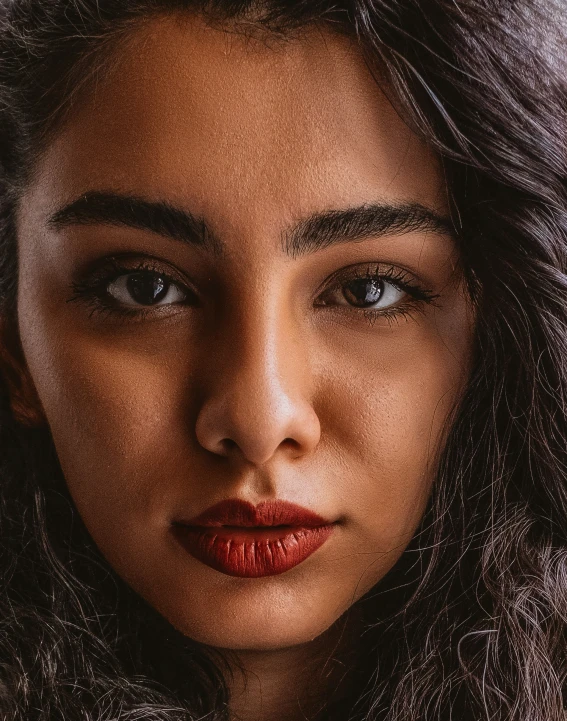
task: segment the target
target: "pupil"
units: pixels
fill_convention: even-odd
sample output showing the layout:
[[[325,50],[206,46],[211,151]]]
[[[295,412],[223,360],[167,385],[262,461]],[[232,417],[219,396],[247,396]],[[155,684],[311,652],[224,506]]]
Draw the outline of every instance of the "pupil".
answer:
[[[346,299],[354,305],[362,307],[374,304],[380,299],[383,291],[383,281],[379,279],[356,279],[346,284],[343,293]]]
[[[168,289],[167,284],[160,276],[141,272],[130,274],[127,281],[127,288],[133,299],[138,303],[145,305],[151,305],[162,299],[166,294]]]

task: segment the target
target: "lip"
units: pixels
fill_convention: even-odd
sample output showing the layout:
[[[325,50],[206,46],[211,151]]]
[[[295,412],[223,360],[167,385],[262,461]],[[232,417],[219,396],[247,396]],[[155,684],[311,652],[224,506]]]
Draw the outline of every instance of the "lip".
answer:
[[[321,547],[333,532],[335,524],[310,510],[286,501],[264,501],[257,506],[239,499],[229,499],[218,503],[192,519],[174,522],[172,530],[175,537],[192,556],[206,565],[227,575],[245,578],[255,578],[281,574],[300,564]]]

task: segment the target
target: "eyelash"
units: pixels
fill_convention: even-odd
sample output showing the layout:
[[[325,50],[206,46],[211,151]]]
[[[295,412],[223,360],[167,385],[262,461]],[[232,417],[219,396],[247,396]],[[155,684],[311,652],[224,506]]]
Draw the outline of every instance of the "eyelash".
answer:
[[[131,267],[127,266],[116,257],[105,258],[105,264],[83,279],[70,284],[74,294],[66,302],[83,302],[91,309],[89,318],[96,314],[102,314],[124,320],[143,320],[149,315],[156,314],[156,308],[167,308],[174,304],[144,308],[128,308],[111,299],[107,290],[110,284],[122,276],[140,272],[151,273],[180,288],[198,303],[197,294],[183,283],[162,270],[147,259],[142,260]],[[380,318],[385,318],[390,322],[410,315],[410,310],[423,310],[423,303],[435,305],[435,300],[439,296],[415,283],[407,272],[400,268],[389,266],[385,267],[378,263],[370,263],[362,273],[359,265],[343,269],[326,281],[323,291],[318,293],[318,297],[331,294],[352,280],[381,280],[389,283],[399,290],[407,293],[411,300],[402,304],[382,309],[357,308],[355,305],[335,306],[348,312],[357,311],[372,325]],[[328,307],[323,302],[317,307]],[[182,304],[193,304],[187,301]]]
[[[411,311],[423,311],[423,304],[436,305],[435,301],[439,296],[415,282],[409,273],[401,268],[393,266],[385,266],[379,263],[369,263],[363,271],[359,265],[342,269],[333,275],[325,283],[324,295],[328,294],[352,280],[385,280],[397,289],[406,293],[410,296],[410,300],[398,305],[391,306],[384,309],[374,309],[356,308],[356,306],[339,306],[340,310],[344,309],[348,312],[357,311],[372,325],[380,318],[385,318],[389,322],[400,319],[400,317],[407,318],[411,316]]]
[[[122,276],[140,272],[147,272],[158,276],[170,283],[174,284],[196,298],[196,293],[190,290],[184,282],[171,276],[169,273],[165,273],[148,259],[144,259],[131,266],[124,264],[118,257],[104,258],[104,263],[91,273],[87,272],[84,278],[70,284],[74,294],[66,302],[81,302],[86,304],[91,310],[89,317],[100,314],[124,320],[143,320],[149,315],[156,313],[156,308],[129,308],[121,305],[110,296],[107,290],[110,284]],[[167,309],[168,305],[160,307]]]

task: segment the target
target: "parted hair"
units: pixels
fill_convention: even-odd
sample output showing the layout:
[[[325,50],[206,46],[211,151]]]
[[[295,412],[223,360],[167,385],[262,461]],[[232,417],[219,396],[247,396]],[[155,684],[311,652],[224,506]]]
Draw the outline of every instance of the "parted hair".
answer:
[[[262,31],[284,39],[314,24],[353,37],[406,123],[439,154],[449,190],[452,222],[476,319],[473,366],[468,384],[450,422],[430,500],[418,532],[392,571],[360,601],[368,620],[355,664],[357,683],[346,705],[334,708],[331,698],[323,718],[364,721],[565,721],[567,713],[567,121],[567,14],[560,0],[102,0],[0,0],[0,315],[4,329],[17,329],[17,209],[41,152],[133,28],[162,14],[196,12],[208,21],[243,32]],[[218,721],[228,719],[227,659],[179,634],[120,579],[96,548],[71,501],[48,428],[25,427],[11,409],[6,371],[0,379],[0,718],[12,721]]]

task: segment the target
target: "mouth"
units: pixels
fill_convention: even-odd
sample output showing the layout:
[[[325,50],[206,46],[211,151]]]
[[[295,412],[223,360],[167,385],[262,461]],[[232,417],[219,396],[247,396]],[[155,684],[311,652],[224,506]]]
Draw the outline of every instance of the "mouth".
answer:
[[[238,499],[230,499],[216,504],[198,516],[187,521],[176,521],[172,528],[174,536],[189,554],[206,565],[224,574],[244,578],[256,578],[281,574],[303,562],[323,545],[333,532],[336,523],[327,520],[309,510],[285,501],[266,501],[256,506]]]

